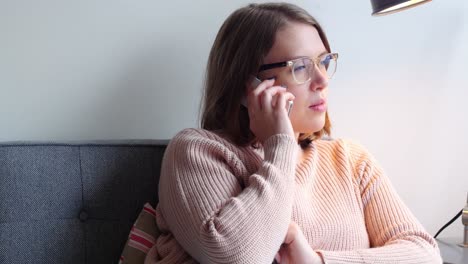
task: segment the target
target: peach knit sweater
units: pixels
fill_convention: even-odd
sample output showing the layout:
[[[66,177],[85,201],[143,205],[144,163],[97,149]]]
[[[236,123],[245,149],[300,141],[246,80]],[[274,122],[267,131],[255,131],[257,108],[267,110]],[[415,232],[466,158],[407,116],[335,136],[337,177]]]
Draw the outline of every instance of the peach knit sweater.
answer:
[[[312,249],[320,253],[326,263],[442,263],[436,241],[425,230],[400,199],[385,174],[372,156],[360,145],[344,140],[316,140],[308,147],[305,161],[297,165],[298,144],[292,137],[282,134],[274,135],[265,141],[262,148],[240,147],[212,132],[199,129],[185,129],[176,135],[167,147],[163,161],[159,189],[159,204],[157,208],[157,224],[164,234],[158,237],[153,254],[148,255],[145,263],[271,263],[284,239],[289,224],[292,220],[299,225]]]

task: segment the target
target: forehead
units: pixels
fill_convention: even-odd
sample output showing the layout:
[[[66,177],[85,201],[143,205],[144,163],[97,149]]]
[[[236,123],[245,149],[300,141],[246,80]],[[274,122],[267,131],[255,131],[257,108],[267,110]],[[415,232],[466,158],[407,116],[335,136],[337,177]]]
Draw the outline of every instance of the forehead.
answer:
[[[276,33],[275,40],[272,48],[264,59],[264,64],[266,64],[293,59],[304,56],[315,57],[319,56],[322,53],[327,51],[322,41],[316,28],[310,25],[301,23],[290,23]]]

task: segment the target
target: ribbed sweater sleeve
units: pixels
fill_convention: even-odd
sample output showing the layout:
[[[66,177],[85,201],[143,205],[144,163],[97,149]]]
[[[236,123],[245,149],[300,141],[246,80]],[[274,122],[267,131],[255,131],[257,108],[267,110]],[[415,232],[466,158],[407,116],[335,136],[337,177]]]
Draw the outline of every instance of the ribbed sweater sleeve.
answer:
[[[328,251],[318,250],[326,264],[351,263],[361,263],[384,264],[396,263],[417,264],[442,263],[437,244],[433,238],[428,234],[399,197],[388,178],[374,158],[359,144],[348,142],[347,149],[354,172],[354,176],[360,192],[364,210],[365,222],[371,248],[348,251]]]
[[[188,129],[183,131],[171,140],[164,156],[159,187],[159,205],[164,220],[177,241],[193,258],[202,263],[271,263],[283,240],[290,222],[294,192],[294,176],[297,152],[297,143],[294,138],[281,134],[270,137],[264,144],[264,159],[257,172],[249,176],[247,185],[242,187],[241,176],[235,175],[233,167],[242,163],[237,159],[235,152],[228,148],[226,142],[222,142],[212,134],[201,130]]]

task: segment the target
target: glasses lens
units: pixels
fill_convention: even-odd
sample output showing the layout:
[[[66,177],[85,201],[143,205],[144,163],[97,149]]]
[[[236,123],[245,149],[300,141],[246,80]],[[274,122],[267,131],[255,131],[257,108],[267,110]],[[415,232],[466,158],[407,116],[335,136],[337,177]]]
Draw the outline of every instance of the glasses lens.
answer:
[[[329,79],[331,79],[335,73],[337,64],[336,57],[334,54],[325,54],[321,59],[319,63],[319,67],[322,72],[323,73],[327,75]]]
[[[310,79],[310,75],[312,62],[309,58],[304,58],[297,60],[293,65],[292,72],[293,70],[294,77],[296,81],[297,82],[301,84],[306,82]]]

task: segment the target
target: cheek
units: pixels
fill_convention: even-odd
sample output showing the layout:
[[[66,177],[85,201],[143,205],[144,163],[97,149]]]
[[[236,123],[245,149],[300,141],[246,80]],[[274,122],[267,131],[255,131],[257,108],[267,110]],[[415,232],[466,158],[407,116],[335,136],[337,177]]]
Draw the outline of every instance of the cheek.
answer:
[[[292,88],[288,88],[288,90],[286,90],[295,96],[294,103],[294,104],[301,105],[306,104],[307,102],[307,98],[309,97],[305,91],[299,87],[296,87]]]
[[[323,96],[325,96],[326,99],[328,97],[328,93],[329,91],[327,86],[322,92]]]

